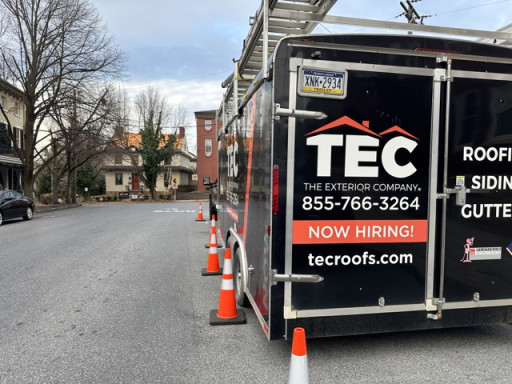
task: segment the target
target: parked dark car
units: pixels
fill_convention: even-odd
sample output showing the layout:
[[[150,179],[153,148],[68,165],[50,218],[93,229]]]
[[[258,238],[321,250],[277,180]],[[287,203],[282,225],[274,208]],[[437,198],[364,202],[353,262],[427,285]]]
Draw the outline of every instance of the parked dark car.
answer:
[[[17,218],[22,218],[25,220],[31,220],[33,216],[33,212],[35,211],[35,205],[33,200],[15,191],[8,190],[0,191],[0,226],[6,220]]]

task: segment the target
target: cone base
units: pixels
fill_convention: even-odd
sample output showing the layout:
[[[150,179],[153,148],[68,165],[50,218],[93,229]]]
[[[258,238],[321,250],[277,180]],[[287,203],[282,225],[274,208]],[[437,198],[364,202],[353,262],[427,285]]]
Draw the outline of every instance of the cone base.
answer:
[[[199,222],[203,222],[207,220],[202,219],[197,219],[194,221]]]
[[[213,326],[220,325],[231,325],[244,324],[246,323],[246,319],[245,312],[241,309],[237,309],[238,314],[236,317],[227,319],[217,317],[218,310],[216,309],[215,309],[210,311],[210,317],[209,324]]]
[[[224,248],[222,245],[218,244],[217,243],[217,248]],[[210,248],[210,245],[208,244],[203,245],[206,247],[204,248]]]
[[[223,273],[222,269],[218,270],[220,271],[215,271],[213,272],[207,271],[207,268],[202,268],[201,271],[201,275],[204,276],[213,276],[222,275]]]

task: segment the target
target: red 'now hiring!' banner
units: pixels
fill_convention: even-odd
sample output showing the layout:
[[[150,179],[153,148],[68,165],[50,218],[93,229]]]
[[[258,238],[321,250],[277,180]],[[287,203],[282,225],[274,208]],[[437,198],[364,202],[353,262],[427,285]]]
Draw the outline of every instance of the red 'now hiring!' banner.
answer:
[[[427,241],[427,220],[295,220],[293,223],[293,244],[328,244],[351,243],[418,243]]]

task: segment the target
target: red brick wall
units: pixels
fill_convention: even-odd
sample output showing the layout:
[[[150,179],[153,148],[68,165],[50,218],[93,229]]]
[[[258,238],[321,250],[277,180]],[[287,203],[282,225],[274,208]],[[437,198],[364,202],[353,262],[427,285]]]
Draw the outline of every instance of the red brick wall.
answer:
[[[198,112],[195,112],[197,137],[197,163],[198,185],[198,191],[200,192],[208,190],[203,184],[203,177],[209,177],[212,182],[217,180],[218,155],[217,148],[217,130],[220,129],[221,124],[220,120],[217,125],[215,120],[216,116],[216,111],[202,111]],[[211,155],[207,156],[205,149],[205,139],[211,139],[212,147]],[[211,125],[209,131],[207,128],[206,121],[210,121]]]

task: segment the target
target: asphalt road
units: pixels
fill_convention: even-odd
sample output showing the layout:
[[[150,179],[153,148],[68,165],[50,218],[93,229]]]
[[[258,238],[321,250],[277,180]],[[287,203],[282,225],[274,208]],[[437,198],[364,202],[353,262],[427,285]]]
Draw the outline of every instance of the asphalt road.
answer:
[[[209,311],[217,307],[221,276],[203,278],[199,272],[206,264],[209,223],[196,223],[198,203],[162,203],[95,205],[38,214],[31,222],[18,221],[8,222],[0,227],[0,383],[287,383],[290,358],[290,341],[267,341],[253,312],[246,309],[247,325],[209,326]],[[310,383],[510,383],[512,379],[510,359],[512,340],[512,326],[504,324],[444,330],[307,340]]]

